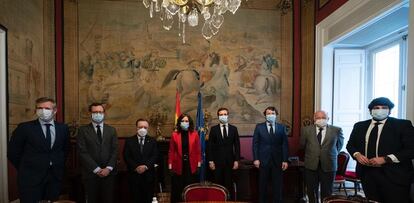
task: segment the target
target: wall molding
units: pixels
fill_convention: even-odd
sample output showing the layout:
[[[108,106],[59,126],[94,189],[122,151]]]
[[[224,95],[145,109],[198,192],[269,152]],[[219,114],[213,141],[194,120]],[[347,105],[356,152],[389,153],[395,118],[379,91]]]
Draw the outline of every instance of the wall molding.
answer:
[[[7,29],[0,24],[0,94],[0,112],[4,112],[0,114],[0,135],[2,135],[0,138],[0,162],[1,166],[0,179],[0,203],[4,203],[9,202],[8,193],[8,162],[7,158],[8,126],[8,102],[7,98],[8,92],[8,87],[7,89],[8,84],[7,59]]]

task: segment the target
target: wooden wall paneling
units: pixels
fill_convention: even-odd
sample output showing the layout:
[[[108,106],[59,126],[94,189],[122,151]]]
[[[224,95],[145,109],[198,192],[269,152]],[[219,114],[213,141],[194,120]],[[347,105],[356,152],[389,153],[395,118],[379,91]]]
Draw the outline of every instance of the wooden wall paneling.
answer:
[[[300,105],[301,99],[300,95],[301,83],[301,64],[301,58],[300,60],[301,52],[301,28],[300,23],[301,25],[300,6],[300,0],[295,0],[292,5],[293,19],[293,38],[292,42],[293,50],[293,58],[292,56],[293,64],[293,92],[292,96],[293,98],[292,103],[293,101],[292,108],[293,113],[292,136],[289,140],[289,151],[290,155],[296,155],[299,147],[299,139],[300,129],[297,124],[300,123],[300,110],[301,106]]]
[[[319,2],[319,6],[316,10],[316,15],[315,20],[316,18],[316,25],[332,13],[337,9],[347,2],[349,0],[325,0],[323,5],[321,6],[320,7],[322,0],[318,0]]]
[[[281,74],[281,78],[293,78],[293,24],[293,10],[291,10],[286,14],[281,14],[281,30],[285,31],[281,33],[281,37],[282,41],[281,45],[281,49],[280,66],[283,67],[289,67],[285,69],[284,68]],[[293,112],[292,104],[287,102],[282,102],[280,107],[279,112],[282,116],[281,118],[283,123],[291,127],[292,126]],[[281,100],[292,101],[293,93],[293,82],[290,80],[282,80]]]
[[[55,82],[56,94],[57,112],[55,118],[57,122],[63,122],[63,118],[64,112],[63,108],[64,104],[63,97],[64,97],[63,92],[63,55],[63,39],[64,35],[63,30],[63,0],[54,0],[55,5],[54,8],[54,16],[55,16],[54,20],[55,24],[54,28],[55,34]]]
[[[55,38],[54,25],[55,27],[54,20],[54,2],[49,0],[43,0],[44,9],[43,18],[44,27],[43,31],[43,41],[44,46],[43,53],[45,73],[44,78],[45,87],[45,91],[44,95],[49,97],[56,98],[56,94],[55,77]],[[60,105],[62,104],[57,104]]]
[[[64,120],[66,123],[70,123],[79,122],[79,92],[78,94],[79,86],[78,72],[79,67],[78,62],[78,2],[75,0],[64,0],[64,34],[65,32],[64,41],[64,67],[65,72],[64,77],[64,94],[65,92],[64,103],[65,103],[64,110],[65,111]]]
[[[302,59],[301,68],[301,117],[301,121],[307,119],[312,118],[314,107],[314,49],[315,45],[314,41],[315,33],[315,0],[308,0],[302,1],[301,10],[301,32],[302,48],[301,61]]]

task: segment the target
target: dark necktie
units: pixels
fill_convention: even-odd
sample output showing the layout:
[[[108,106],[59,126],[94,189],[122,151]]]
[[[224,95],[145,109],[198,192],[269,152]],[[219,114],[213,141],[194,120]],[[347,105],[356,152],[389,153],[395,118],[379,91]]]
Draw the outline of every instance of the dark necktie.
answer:
[[[272,124],[269,124],[270,128],[269,133],[272,137],[274,135],[274,131],[273,126]]]
[[[141,136],[139,139],[140,150],[141,154],[143,153],[143,149],[144,145],[143,139]]]
[[[323,128],[319,128],[319,133],[318,131],[317,138],[320,145],[321,145],[322,134]]]
[[[370,133],[368,141],[367,154],[367,158],[371,158],[376,157],[376,144],[378,136],[378,125],[382,123],[379,122],[374,123],[375,126],[372,129]]]
[[[98,125],[96,126],[97,130],[97,135],[99,143],[102,143],[102,135],[101,128],[100,127],[102,126]]]
[[[227,136],[227,130],[226,125],[223,125],[223,138],[226,138]]]
[[[50,126],[53,124],[44,124],[46,127],[46,142],[48,147],[51,148],[51,135]]]

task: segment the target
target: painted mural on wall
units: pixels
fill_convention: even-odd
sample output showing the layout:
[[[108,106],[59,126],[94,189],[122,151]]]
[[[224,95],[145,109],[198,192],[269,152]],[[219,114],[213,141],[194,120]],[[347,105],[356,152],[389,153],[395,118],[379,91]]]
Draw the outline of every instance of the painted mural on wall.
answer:
[[[245,124],[253,124],[263,120],[262,111],[267,106],[281,107],[281,98],[282,80],[291,80],[291,78],[282,78],[282,71],[291,71],[291,67],[281,67],[281,40],[280,15],[278,11],[254,10],[242,9],[235,14],[225,15],[225,21],[218,35],[208,42],[201,35],[201,27],[189,28],[186,31],[187,44],[182,44],[177,30],[164,31],[158,18],[151,19],[141,3],[129,2],[79,2],[79,86],[81,122],[87,122],[87,105],[92,102],[107,102],[107,121],[114,124],[133,124],[137,118],[154,118],[156,113],[164,124],[173,124],[175,105],[175,91],[179,90],[181,97],[181,111],[195,116],[197,108],[197,92],[202,92],[204,108],[215,118],[216,110],[220,107],[230,108],[230,118],[232,123]]]

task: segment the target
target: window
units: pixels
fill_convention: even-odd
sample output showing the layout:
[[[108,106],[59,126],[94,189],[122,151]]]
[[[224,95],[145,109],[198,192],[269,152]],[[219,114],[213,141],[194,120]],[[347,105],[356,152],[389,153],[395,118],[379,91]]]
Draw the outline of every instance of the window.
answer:
[[[333,125],[340,126],[343,130],[345,141],[344,150],[354,124],[359,121],[371,119],[367,106],[374,97],[385,96],[393,100],[395,105],[391,116],[401,118],[412,118],[412,106],[406,104],[414,99],[412,90],[406,91],[406,86],[412,88],[413,78],[407,75],[413,71],[413,66],[407,67],[407,30],[412,30],[409,15],[414,10],[409,7],[408,0],[403,0],[392,4],[378,1],[365,1],[353,4],[351,0],[336,11],[338,15],[331,15],[316,26],[315,84],[315,108],[331,111],[331,120]],[[352,170],[355,166],[355,162],[351,159],[348,168]],[[375,2],[375,6],[368,6]],[[377,3],[384,4],[380,7]],[[364,15],[358,15],[365,11]]]
[[[338,48],[334,50],[333,96],[332,117],[332,121],[333,125],[340,126],[343,130],[345,138],[345,143],[347,143],[354,124],[359,121],[365,120],[371,118],[367,106],[372,99],[378,97],[388,97],[395,105],[391,112],[391,116],[401,118],[405,118],[405,87],[407,74],[406,73],[406,60],[407,56],[405,34],[402,38],[400,35],[377,43],[371,44],[370,46],[359,48]],[[355,163],[350,161],[350,168],[353,168]]]
[[[385,44],[381,43],[375,44],[372,48],[368,48],[368,78],[369,76],[367,87],[368,92],[367,101],[369,101],[373,98],[382,97],[388,97],[395,105],[391,113],[393,117],[405,118],[405,103],[403,102],[406,94],[405,90],[406,78],[406,44],[405,35],[401,38]]]

